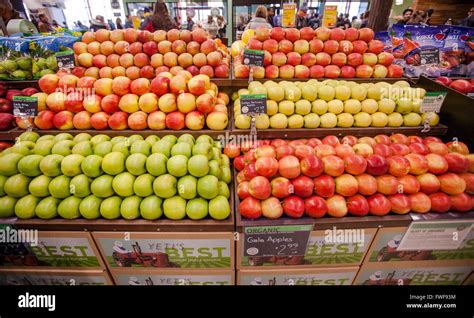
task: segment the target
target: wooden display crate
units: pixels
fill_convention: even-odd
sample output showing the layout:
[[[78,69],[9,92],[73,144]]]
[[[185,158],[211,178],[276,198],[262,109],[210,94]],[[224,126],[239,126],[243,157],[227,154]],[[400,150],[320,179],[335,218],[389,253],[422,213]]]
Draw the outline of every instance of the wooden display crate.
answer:
[[[0,285],[67,285],[71,286],[86,285],[114,285],[107,271],[81,270],[82,271],[47,269],[10,269],[0,268]]]

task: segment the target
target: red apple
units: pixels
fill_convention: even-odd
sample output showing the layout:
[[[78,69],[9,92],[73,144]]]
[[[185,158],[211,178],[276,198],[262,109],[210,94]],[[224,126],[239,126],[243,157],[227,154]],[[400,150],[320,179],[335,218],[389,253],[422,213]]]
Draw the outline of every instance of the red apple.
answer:
[[[234,167],[239,171],[243,170],[245,166],[244,160],[244,156],[242,155],[235,158],[234,157],[233,163]]]
[[[431,209],[431,201],[428,195],[424,193],[420,192],[414,194],[411,194],[409,197],[411,201],[411,209],[413,212],[422,213],[426,213],[430,211]]]
[[[324,166],[322,160],[315,155],[311,155],[302,159],[300,163],[301,168],[301,172],[306,176],[311,177],[315,177],[320,176],[324,169]]]
[[[320,218],[326,215],[328,208],[326,202],[323,198],[314,195],[304,199],[305,205],[305,214],[310,217],[316,218]]]
[[[344,173],[344,161],[340,158],[336,156],[332,155],[330,155],[322,158],[322,159],[324,166],[324,172],[329,175],[335,177],[340,175]]]
[[[388,165],[387,160],[383,157],[379,155],[373,155],[370,156],[366,158],[367,163],[367,168],[366,170],[368,174],[374,175],[376,176],[385,174],[388,170]]]
[[[244,181],[238,184],[238,186],[237,193],[239,198],[242,200],[250,196],[251,196],[249,192],[249,183],[248,181]]]
[[[267,178],[261,176],[257,176],[250,180],[249,185],[249,192],[251,196],[257,199],[262,200],[263,200],[269,197],[271,193],[271,187],[270,183]]]
[[[428,160],[428,171],[434,174],[442,174],[448,171],[448,167],[449,167],[447,160],[442,156],[434,153],[429,154],[424,157]]]
[[[358,216],[364,216],[368,214],[369,212],[369,205],[366,198],[359,194],[357,194],[347,199],[347,205],[348,211],[351,215]]]
[[[278,171],[278,166],[279,168],[278,162],[275,158],[269,157],[261,157],[256,160],[255,165],[257,173],[261,175],[262,176],[269,178],[275,175]]]
[[[415,175],[419,175],[427,172],[428,170],[428,161],[425,157],[425,156],[418,154],[411,153],[404,156],[410,163],[410,169],[409,173]]]
[[[334,195],[326,200],[326,203],[328,207],[328,215],[329,215],[333,217],[343,217],[347,214],[348,210],[345,198],[339,195]]]
[[[293,155],[294,153],[294,148],[288,145],[282,145],[275,148],[276,155],[276,158],[279,160],[284,157],[288,155]]]
[[[443,213],[448,212],[451,208],[451,204],[450,197],[444,193],[440,192],[435,193],[429,195],[429,196],[431,203],[431,211],[439,213]]]
[[[332,197],[335,193],[335,183],[334,179],[330,176],[328,175],[322,175],[313,179],[314,187],[314,193],[319,196],[326,198]]]
[[[300,197],[308,197],[312,195],[313,194],[313,190],[314,184],[312,179],[306,176],[301,175],[291,181],[294,190],[294,194]]]
[[[294,193],[293,185],[291,183],[287,178],[281,177],[277,177],[271,181],[271,192],[272,196],[279,198],[283,198],[287,197],[293,193]]]
[[[429,154],[429,148],[425,145],[422,143],[410,143],[409,146],[411,153],[415,153],[423,155],[425,155]]]
[[[359,175],[365,172],[367,167],[367,162],[365,158],[359,155],[354,155],[346,156],[344,159],[345,168],[345,172],[354,175]]]
[[[243,171],[243,175],[245,176],[246,180],[250,181],[251,180],[255,177],[259,175],[258,174],[255,167],[255,163],[254,162],[247,164]]]
[[[353,176],[349,174],[343,174],[335,178],[336,192],[337,193],[346,197],[349,197],[355,195],[358,191],[358,183],[357,179]]]
[[[404,144],[403,144],[394,143],[390,145],[391,150],[392,148],[393,155],[402,156],[406,155],[410,153],[410,150],[408,146]]]
[[[423,173],[425,174],[418,175],[417,178],[420,184],[420,191],[426,194],[430,194],[434,193],[438,191],[440,187],[440,183],[438,179],[434,174],[428,173]]]
[[[391,211],[397,214],[405,214],[411,211],[411,200],[407,195],[398,193],[390,196],[388,198],[391,204]]]
[[[262,211],[260,201],[252,197],[249,197],[240,202],[239,207],[240,214],[245,218],[250,219],[256,219],[261,217],[262,213]]]
[[[336,145],[335,149],[336,153],[337,156],[343,159],[344,159],[348,156],[356,154],[351,145],[347,144],[338,144],[340,145]]]
[[[459,194],[450,196],[451,209],[455,211],[461,212],[465,212],[469,211],[473,208],[471,198],[472,197],[465,193],[461,193]]]
[[[355,176],[358,182],[358,190],[360,194],[365,195],[372,195],[377,192],[377,183],[376,179],[372,175],[366,174],[365,173],[360,175]]]
[[[372,147],[374,152],[374,154],[380,155],[387,158],[393,155],[393,151],[390,147],[389,145],[383,144],[377,144]]]
[[[304,215],[305,211],[305,205],[304,200],[297,196],[293,195],[290,196],[285,198],[283,202],[283,210],[285,214],[289,217],[294,218],[300,218]]]
[[[401,193],[408,194],[412,194],[416,193],[420,191],[420,184],[418,180],[415,176],[410,175],[406,175],[398,178],[399,185],[398,192]]]
[[[263,216],[270,219],[277,219],[281,217],[283,213],[283,208],[280,202],[277,198],[273,197],[271,197],[261,202],[261,207]]]
[[[369,206],[369,211],[371,215],[382,216],[386,215],[387,214],[391,211],[391,204],[389,199],[385,196],[381,194],[377,193],[377,194],[372,195],[369,197],[367,199]]]
[[[448,164],[448,171],[455,173],[463,173],[469,171],[470,164],[468,159],[467,159],[465,155],[459,153],[453,152],[449,153],[444,156]]]
[[[469,194],[474,194],[474,173],[463,173],[459,175],[465,180],[466,186],[465,192],[466,192]]]
[[[393,156],[388,158],[388,172],[392,175],[397,177],[401,177],[408,174],[410,169],[410,164],[408,160],[405,157],[401,156]]]
[[[300,175],[300,164],[298,158],[292,155],[288,155],[279,160],[279,174],[282,176],[290,179],[295,178]]]
[[[397,193],[399,184],[398,179],[394,176],[387,174],[384,175],[376,177],[377,183],[377,191],[382,194],[387,195],[392,195],[396,193]]]

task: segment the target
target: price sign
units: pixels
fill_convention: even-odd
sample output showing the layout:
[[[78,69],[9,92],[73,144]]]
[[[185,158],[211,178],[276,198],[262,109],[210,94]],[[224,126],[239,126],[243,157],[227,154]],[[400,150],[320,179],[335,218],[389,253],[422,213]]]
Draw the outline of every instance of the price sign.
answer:
[[[245,65],[260,66],[264,66],[264,52],[263,50],[259,50],[245,49],[244,52],[244,58],[243,60]]]
[[[244,256],[290,256],[305,255],[310,232],[312,229],[312,224],[308,224],[306,225],[272,226],[252,227],[244,227]]]
[[[241,108],[241,113],[245,115],[250,114],[265,114],[266,112],[266,103],[267,101],[266,94],[249,94],[247,95],[242,95],[241,98],[240,102]]]
[[[446,92],[427,92],[424,97],[423,100],[421,107],[421,111],[422,113],[427,112],[434,112],[438,113],[440,110],[447,94]]]
[[[18,96],[14,96],[13,99],[13,113],[15,117],[35,117],[37,114],[37,108],[38,102],[37,97]]]
[[[63,53],[65,54],[60,54],[56,56],[58,67],[64,69],[71,69],[75,67],[75,64],[74,53]]]
[[[432,48],[428,49],[424,49],[420,50],[420,59],[421,65],[428,64],[439,64],[440,62],[440,57],[439,48]]]
[[[286,28],[287,27],[295,27],[295,23],[296,15],[295,17],[296,11],[296,4],[294,3],[284,3],[283,6],[282,23],[282,27]]]

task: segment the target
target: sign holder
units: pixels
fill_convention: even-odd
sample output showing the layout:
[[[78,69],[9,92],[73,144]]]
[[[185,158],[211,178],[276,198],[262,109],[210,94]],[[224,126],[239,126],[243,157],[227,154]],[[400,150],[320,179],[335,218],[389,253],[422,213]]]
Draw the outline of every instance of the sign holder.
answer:
[[[37,104],[38,106],[38,101],[37,97],[21,96],[13,96],[13,113],[15,117],[19,117],[22,121],[26,121],[26,131],[33,131],[33,125],[31,125],[29,119],[37,116],[38,109]]]
[[[421,131],[422,133],[426,133],[430,131],[431,127],[429,123],[433,116],[433,112],[438,114],[440,111],[447,94],[447,92],[427,92],[423,100],[420,111],[422,113],[428,113],[423,123],[423,128]]]

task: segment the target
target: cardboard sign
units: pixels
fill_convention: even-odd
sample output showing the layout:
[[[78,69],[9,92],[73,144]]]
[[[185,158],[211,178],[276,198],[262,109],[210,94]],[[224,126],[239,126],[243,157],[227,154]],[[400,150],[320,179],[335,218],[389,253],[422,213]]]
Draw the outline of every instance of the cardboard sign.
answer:
[[[244,53],[243,61],[245,65],[258,66],[264,66],[264,51],[262,50],[258,50],[246,49],[245,48]]]
[[[290,256],[305,255],[310,232],[312,229],[312,224],[308,224],[306,225],[274,226],[248,227],[244,228],[244,256]]]
[[[241,109],[241,113],[245,115],[250,114],[266,114],[267,99],[266,94],[250,94],[246,95],[241,95],[240,102]]]
[[[18,96],[14,96],[13,99],[13,113],[15,117],[33,117],[37,116],[38,110],[38,101],[37,97]]]
[[[326,5],[324,8],[323,19],[323,26],[326,27],[335,27],[337,22],[337,6],[330,5]]]
[[[112,281],[107,273],[103,271],[97,271],[85,270],[81,271],[59,270],[45,270],[41,269],[29,270],[22,270],[0,269],[0,285],[64,285],[73,286],[88,285],[90,286],[113,285]]]
[[[284,3],[283,6],[282,23],[282,27],[287,28],[294,27],[296,26],[295,22],[296,16],[296,4],[294,3]]]
[[[424,96],[420,111],[423,113],[426,112],[434,112],[439,113],[445,98],[447,94],[447,92],[426,92],[425,96]]]
[[[58,67],[61,69],[71,69],[75,67],[75,62],[74,53],[62,53],[64,54],[60,54],[56,55],[57,63]]]
[[[427,49],[421,49],[420,52],[420,61],[421,65],[430,64],[439,64],[440,62],[440,55],[439,48],[431,48]]]

